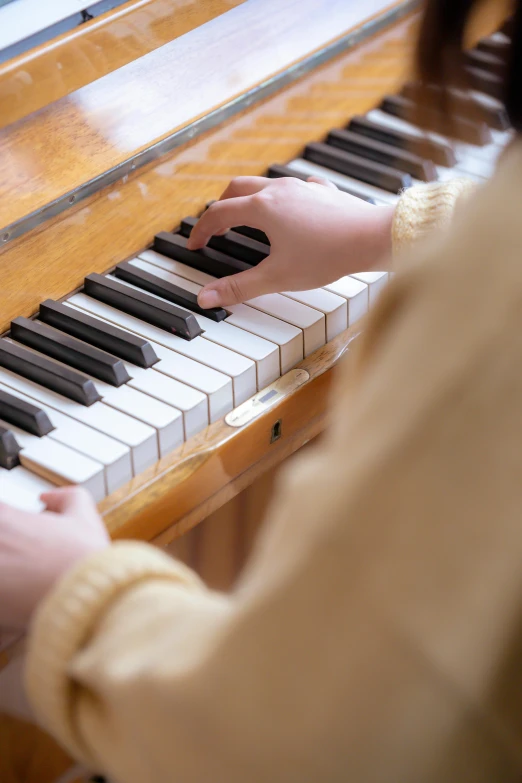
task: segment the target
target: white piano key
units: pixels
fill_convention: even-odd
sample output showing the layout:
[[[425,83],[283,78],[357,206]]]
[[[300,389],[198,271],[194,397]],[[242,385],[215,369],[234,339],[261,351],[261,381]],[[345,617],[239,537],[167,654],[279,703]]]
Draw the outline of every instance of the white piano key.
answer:
[[[203,336],[208,340],[245,356],[255,362],[257,383],[257,390],[261,390],[278,378],[280,374],[279,346],[249,332],[245,331],[230,323],[228,318],[225,322],[215,322],[203,316],[196,314],[196,318],[201,326],[205,331]]]
[[[55,485],[28,470],[22,466],[18,466],[10,470],[0,469],[0,501],[21,510],[31,512],[42,512],[45,508],[44,504],[40,499],[40,494],[57,489]]]
[[[388,281],[388,272],[368,271],[370,272],[365,272],[355,273],[350,276],[355,279],[367,284],[369,289],[369,306],[371,307],[374,303],[379,295],[385,287]]]
[[[179,387],[168,384],[154,374],[149,377],[149,373],[157,372],[168,380],[179,381],[182,387],[188,387],[203,394],[208,410],[207,423],[216,421],[233,409],[233,396],[232,381],[230,377],[163,346],[148,340],[160,360],[150,369],[140,368],[127,362],[123,362],[132,380],[130,385],[169,403],[176,399],[175,405],[184,412],[190,412],[187,433],[187,438],[202,428],[194,418],[202,398],[194,395],[187,406],[174,396],[179,391]],[[93,317],[110,324],[110,320],[101,316],[102,309],[107,306],[100,303],[100,312],[96,314],[88,313]],[[136,332],[136,328],[130,329],[131,321],[136,320],[135,326],[139,328],[140,321],[128,315],[129,332]],[[82,311],[81,307],[68,300],[63,305]],[[90,300],[86,297],[85,300],[87,305]],[[196,418],[200,418],[199,411]]]
[[[339,280],[325,286],[325,289],[346,299],[348,308],[348,325],[350,326],[367,313],[369,305],[369,288],[368,284],[354,277],[349,276],[345,276]]]
[[[205,394],[160,372],[137,367],[129,364],[127,370],[133,379],[128,385],[160,401],[176,408],[182,412],[182,419],[186,440],[199,432],[209,424],[209,409],[208,400]]]
[[[229,306],[225,309],[230,313],[227,319],[227,324],[233,325],[245,331],[263,338],[279,347],[280,359],[280,374],[286,373],[303,359],[303,336],[302,331],[285,322],[260,312],[244,304]],[[154,251],[143,251],[139,257],[148,261],[156,266],[202,286],[213,281],[214,277],[182,263],[168,258]]]
[[[90,492],[96,502],[101,501],[106,495],[106,486],[103,465],[96,461],[46,436],[38,437],[0,420],[1,424],[8,427],[13,433],[21,449],[20,460],[26,469],[58,485],[77,485],[82,486]]]
[[[226,321],[216,322],[195,312],[195,316],[204,332],[203,337],[243,355],[252,360],[256,363],[257,377],[257,385],[258,391],[276,380],[280,376],[278,346],[268,341],[237,328]],[[197,295],[201,289],[201,284],[195,283],[165,270],[139,258],[131,260],[131,264],[148,272],[193,294]]]
[[[132,467],[130,447],[113,438],[40,403],[40,407],[46,412],[55,429],[46,436],[104,464],[107,494],[111,493],[132,479]],[[35,402],[31,398],[21,392],[0,384],[0,389],[6,391],[27,402]]]
[[[0,369],[0,382],[11,388],[21,392],[43,404],[91,427],[125,444],[131,448],[134,475],[137,475],[156,462],[159,457],[156,433],[154,429],[106,405],[102,402],[97,402],[89,407],[81,405],[7,370]]]
[[[329,291],[322,288],[295,292],[284,292],[283,295],[323,313],[326,320],[326,340],[330,341],[348,327],[348,309],[346,300]]]
[[[280,371],[283,375],[304,359],[304,352],[303,331],[292,325],[245,304],[238,304],[227,307],[231,314],[227,320],[230,324],[271,341],[279,346],[280,360]]]
[[[173,406],[135,388],[129,384],[125,384],[117,388],[93,378],[95,385],[102,397],[104,403],[155,429],[157,433],[159,454],[161,458],[168,454],[184,442],[184,433],[183,416],[180,410]],[[206,399],[201,394],[202,400],[201,405],[204,423],[200,429],[208,424]],[[169,379],[158,374],[158,385],[163,381],[169,383],[174,383]],[[154,379],[152,379],[151,390],[154,386]],[[191,388],[191,392],[196,393]]]
[[[279,376],[271,377],[270,370],[277,366],[277,346],[270,344],[260,345],[261,339],[241,332],[234,326],[222,322],[218,323],[199,314],[193,313],[200,326],[205,331],[201,336],[204,340],[208,340],[254,361],[256,373],[256,390],[262,388]],[[140,259],[136,259],[137,263],[145,265],[146,271],[160,272],[168,281],[188,284],[185,280],[162,270],[152,267]],[[261,372],[262,378],[270,377],[261,387],[257,379],[259,375],[259,366],[265,359],[268,366],[262,367]],[[132,288],[137,288],[126,281],[119,280],[125,285]],[[163,298],[156,294],[149,294],[159,300]],[[187,308],[180,308],[189,312]]]
[[[255,393],[256,387],[256,373],[254,363],[245,357],[202,338],[198,337],[190,341],[178,337],[133,317],[82,294],[71,297],[68,302],[76,305],[81,309],[94,315],[99,315],[122,328],[138,334],[147,339],[171,349],[231,377],[233,382],[235,406],[243,402]]]
[[[362,195],[375,200],[377,205],[389,204],[393,205],[397,203],[399,196],[377,187],[311,162],[300,158],[294,160],[287,164],[288,167],[302,174],[309,176],[316,176],[328,179],[335,184],[341,189],[345,188],[350,191],[357,189]]]
[[[290,299],[280,294],[266,294],[249,300],[244,304],[286,322],[302,331],[304,343],[304,352],[305,358],[326,343],[326,320],[324,314],[299,302]]]

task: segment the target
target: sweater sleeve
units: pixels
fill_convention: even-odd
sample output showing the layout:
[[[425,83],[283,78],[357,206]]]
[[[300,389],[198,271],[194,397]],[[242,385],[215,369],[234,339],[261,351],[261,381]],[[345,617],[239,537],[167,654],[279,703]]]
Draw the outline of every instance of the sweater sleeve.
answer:
[[[522,546],[519,434],[522,430],[520,340],[520,227],[518,198],[506,199],[511,180],[501,177],[475,197],[436,248],[425,248],[423,262],[398,274],[370,317],[356,361],[344,360],[332,403],[332,425],[320,443],[285,470],[256,550],[237,588],[228,596],[208,590],[191,572],[145,544],[120,543],[88,559],[64,577],[38,611],[31,631],[26,676],[29,695],[40,720],[77,757],[94,770],[126,783],[163,783],[167,780],[239,783],[306,783],[347,781],[396,783],[519,780],[522,754],[519,701],[522,651],[519,629]],[[491,253],[495,249],[495,276],[492,286]]]
[[[457,178],[446,182],[440,182],[420,184],[408,189],[401,194],[395,212],[392,228],[392,244],[394,258],[399,256],[421,240],[441,229],[449,226],[454,215],[457,203],[462,202],[470,196],[476,188],[476,184],[470,180],[462,178]]]

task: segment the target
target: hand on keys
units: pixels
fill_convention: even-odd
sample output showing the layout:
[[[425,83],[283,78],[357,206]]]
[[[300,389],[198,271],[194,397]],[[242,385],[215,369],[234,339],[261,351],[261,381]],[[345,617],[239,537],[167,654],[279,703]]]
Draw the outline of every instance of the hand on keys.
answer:
[[[0,628],[25,630],[36,607],[63,574],[84,557],[109,545],[109,537],[91,496],[83,489],[76,487],[66,487],[41,496],[47,510],[39,514],[19,510],[5,504],[0,504]]]
[[[324,179],[312,178],[307,182],[292,178],[269,179],[261,177],[239,177],[231,182],[218,201],[209,207],[192,231],[187,247],[194,250],[204,247],[212,235],[222,234],[234,226],[247,225],[265,232],[270,240],[271,251],[268,257],[252,269],[208,283],[199,294],[198,301],[201,307],[225,307],[267,293],[306,290],[326,285],[350,273],[385,268],[391,251],[391,230],[394,206],[375,206],[341,191]]]

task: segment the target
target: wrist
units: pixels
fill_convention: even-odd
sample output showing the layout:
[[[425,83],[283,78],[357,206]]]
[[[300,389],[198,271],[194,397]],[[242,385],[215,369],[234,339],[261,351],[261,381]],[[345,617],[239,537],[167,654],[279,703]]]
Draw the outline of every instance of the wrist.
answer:
[[[392,249],[393,225],[395,213],[395,205],[374,206],[371,224],[369,227],[369,238],[367,260],[367,265],[365,271],[375,270],[384,271],[390,268],[392,259]]]

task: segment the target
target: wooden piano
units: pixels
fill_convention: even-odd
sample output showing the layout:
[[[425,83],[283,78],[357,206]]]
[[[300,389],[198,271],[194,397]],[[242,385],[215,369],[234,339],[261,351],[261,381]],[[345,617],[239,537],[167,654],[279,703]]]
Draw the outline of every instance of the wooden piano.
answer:
[[[420,4],[417,0],[348,2],[344,0],[134,0],[101,4],[53,17],[53,3],[48,3],[47,36],[35,29],[29,0],[0,3],[0,302],[0,427],[14,435],[21,449],[12,465],[0,467],[0,498],[33,507],[40,486],[71,481],[76,474],[95,491],[112,537],[152,541],[190,562],[216,587],[227,587],[244,558],[267,503],[277,466],[321,433],[325,425],[329,390],[336,364],[360,329],[360,319],[386,280],[383,274],[360,275],[309,296],[295,295],[229,313],[224,322],[200,321],[204,333],[189,341],[161,330],[155,315],[141,322],[125,298],[129,282],[117,267],[149,275],[136,285],[154,311],[150,280],[183,288],[189,298],[220,264],[248,262],[268,249],[259,236],[244,226],[199,259],[187,256],[184,240],[193,219],[239,174],[306,176],[321,172],[342,188],[375,203],[393,203],[399,189],[418,179],[459,175],[486,178],[510,132],[495,99],[494,65],[506,42],[496,31],[509,10],[509,3],[484,4],[469,33],[474,77],[473,118],[465,100],[455,100],[462,115],[451,139],[441,127],[418,128],[412,110],[418,97],[409,80]],[[69,760],[39,730],[0,716],[0,782],[52,783],[69,767]],[[111,345],[126,375],[119,388],[102,374],[78,387],[79,355],[67,361],[53,334],[84,339],[94,350]],[[42,361],[68,363],[73,396],[61,377],[49,383]],[[157,365],[132,358],[139,342],[156,350]],[[0,651],[0,668],[13,660],[13,648]],[[27,21],[26,33],[12,35],[16,18]],[[38,416],[55,429],[34,430]],[[96,401],[77,397],[95,389]]]

